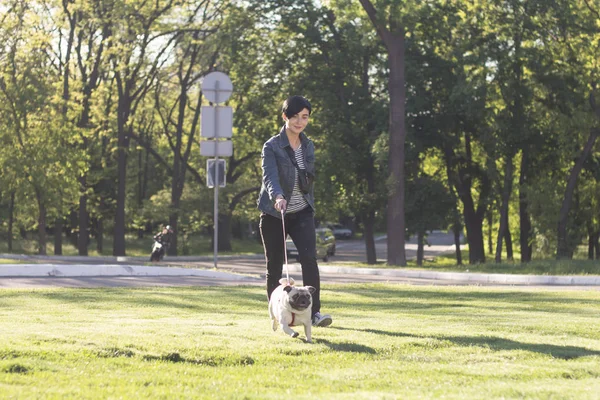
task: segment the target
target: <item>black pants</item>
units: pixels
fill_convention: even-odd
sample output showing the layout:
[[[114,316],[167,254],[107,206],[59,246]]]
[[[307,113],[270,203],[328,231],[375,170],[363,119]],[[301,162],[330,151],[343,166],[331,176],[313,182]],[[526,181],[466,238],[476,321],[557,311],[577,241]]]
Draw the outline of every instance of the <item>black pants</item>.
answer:
[[[316,241],[313,209],[309,206],[299,212],[285,215],[285,223],[286,233],[290,236],[297,248],[302,269],[302,278],[304,286],[312,286],[317,290],[312,294],[313,301],[312,310],[313,314],[320,311],[320,278],[316,255]],[[272,293],[279,284],[282,274],[284,259],[284,238],[282,222],[279,218],[263,213],[260,218],[260,228],[267,265],[266,279],[267,283],[267,293],[269,300]]]

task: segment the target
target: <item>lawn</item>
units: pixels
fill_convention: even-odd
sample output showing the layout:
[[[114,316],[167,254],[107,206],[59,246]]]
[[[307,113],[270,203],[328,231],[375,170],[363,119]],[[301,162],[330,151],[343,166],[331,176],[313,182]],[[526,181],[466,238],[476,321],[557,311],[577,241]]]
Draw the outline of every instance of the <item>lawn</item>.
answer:
[[[411,286],[383,284],[325,286],[323,296],[324,309],[335,317],[331,328],[314,328],[312,345],[270,330],[265,295],[260,287],[209,287],[193,288],[0,290],[0,392],[3,398],[123,398],[128,399],[181,398],[256,399],[269,398],[333,399],[414,398],[517,398],[598,399],[600,389],[600,291],[466,287]]]
[[[381,260],[376,264],[337,261],[334,257],[329,260],[329,264],[347,267],[366,268],[393,269],[404,268],[404,269],[449,272],[495,273],[504,274],[547,275],[600,275],[600,262],[596,260],[591,260],[580,258],[558,260],[550,258],[533,260],[527,263],[520,263],[518,253],[513,261],[507,261],[505,256],[503,262],[497,263],[491,257],[486,263],[476,264],[468,264],[469,256],[468,250],[462,250],[463,265],[457,265],[455,253],[442,254],[434,258],[425,259],[420,267],[414,259],[408,260],[406,267],[391,266]]]

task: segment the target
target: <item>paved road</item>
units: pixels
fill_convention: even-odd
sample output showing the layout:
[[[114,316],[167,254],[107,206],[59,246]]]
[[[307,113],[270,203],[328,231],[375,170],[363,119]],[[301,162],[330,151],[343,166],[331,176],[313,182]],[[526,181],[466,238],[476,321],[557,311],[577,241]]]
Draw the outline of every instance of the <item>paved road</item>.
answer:
[[[8,276],[0,277],[0,288],[72,287],[128,287],[245,285],[264,286],[264,260],[260,258],[229,257],[220,261],[218,272],[214,270],[212,260],[196,261],[173,261],[161,264],[169,268],[151,267],[136,265],[119,265],[61,264],[31,265],[32,268],[52,268],[57,276]],[[507,281],[486,281],[485,274],[437,273],[401,269],[395,270],[384,269],[372,270],[362,268],[357,269],[321,264],[321,278],[323,286],[341,283],[374,283],[378,282],[421,285],[511,286],[521,288],[546,288],[554,290],[600,290],[600,278],[596,285],[578,284],[573,282],[553,284],[549,286],[539,283],[534,279],[552,277],[527,277],[530,281],[517,279],[512,275],[505,275]],[[138,271],[145,275],[147,268],[161,270],[171,273],[183,266],[194,267],[193,272],[203,276],[78,276],[60,276],[61,272],[75,271],[104,270],[111,268],[124,269],[134,272]],[[301,275],[299,263],[289,264],[290,276],[300,283]],[[22,269],[27,264],[19,264],[15,266]],[[9,267],[0,265],[0,271]],[[503,275],[496,274],[496,278]]]
[[[93,269],[105,274],[105,270],[111,267],[118,268],[118,265],[65,263],[61,264],[20,264],[15,266],[20,270],[25,267],[42,268],[55,270],[52,276],[0,276],[0,284],[0,288],[68,287],[110,287],[173,286],[244,285],[256,285],[263,286],[265,281],[265,263],[263,257],[240,257],[226,257],[220,260],[218,270],[214,270],[213,260],[209,259],[198,261],[166,261],[160,264],[167,267],[171,270],[179,267],[194,268],[201,272],[207,272],[204,276],[69,276],[74,269],[82,271]],[[378,282],[392,282],[416,284],[457,284],[457,281],[379,275],[375,274],[352,273],[352,269],[344,268],[351,271],[340,272],[330,263],[321,263],[321,279],[323,284]],[[290,276],[300,283],[302,279],[300,264],[292,261],[289,265]],[[141,267],[141,265],[124,265],[123,268],[130,269]],[[3,268],[9,268],[0,264],[0,275]]]
[[[43,272],[51,276],[41,277],[4,273],[10,267],[0,264],[0,288],[69,287],[113,287],[251,285],[264,286],[265,263],[263,254],[253,256],[224,256],[219,258],[219,268],[215,273],[212,257],[181,257],[168,259],[159,265],[170,267],[167,272],[171,273],[179,267],[194,268],[201,276],[148,276],[145,258],[130,258],[120,259],[119,265],[115,265],[115,257],[56,257],[22,256],[21,259],[46,263],[46,267],[58,272]],[[326,263],[320,262],[321,270],[321,278],[323,285],[342,283],[386,282],[419,285],[458,285],[544,287],[550,282],[549,288],[600,290],[600,277],[593,283],[580,283],[577,279],[565,280],[548,281],[548,277],[531,277],[520,279],[511,276],[498,280],[499,275],[494,276],[493,280],[483,274],[439,273],[411,271],[406,269],[384,270],[355,269],[344,267],[342,261],[366,262],[364,243],[356,240],[338,241],[337,254]],[[434,232],[429,238],[430,246],[425,247],[425,256],[434,256],[454,250],[452,237],[447,234]],[[105,271],[111,267],[140,272],[142,276],[111,276]],[[70,271],[84,271],[89,269],[102,270],[103,276],[74,276]],[[376,241],[378,260],[385,261],[385,237]],[[300,265],[294,262],[289,265],[291,275],[296,281],[301,282]],[[406,245],[407,258],[416,257],[416,243],[409,241]],[[19,271],[25,270],[23,263],[13,266]],[[40,264],[31,264],[31,268],[40,267]],[[149,268],[159,271],[162,268]]]
[[[337,240],[336,245],[336,255],[329,261],[332,263],[343,261],[358,262],[366,262],[366,249],[364,241],[360,240]],[[453,235],[440,231],[433,231],[428,236],[427,243],[424,248],[424,258],[433,258],[441,254],[452,253],[455,249]],[[378,262],[387,262],[387,240],[386,236],[378,236],[375,241],[376,254]],[[405,244],[405,253],[408,260],[415,259],[417,252],[417,242],[415,237],[411,237]]]

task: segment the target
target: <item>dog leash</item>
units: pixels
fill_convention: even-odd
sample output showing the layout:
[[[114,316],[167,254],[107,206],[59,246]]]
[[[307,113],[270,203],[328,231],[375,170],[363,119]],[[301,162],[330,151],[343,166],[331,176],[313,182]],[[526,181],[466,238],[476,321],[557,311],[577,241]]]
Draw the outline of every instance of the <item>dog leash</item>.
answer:
[[[286,243],[286,239],[285,218],[284,211],[282,208],[281,212],[283,233],[284,254],[285,263],[286,277],[288,285],[290,284],[289,273],[288,266],[287,247]]]

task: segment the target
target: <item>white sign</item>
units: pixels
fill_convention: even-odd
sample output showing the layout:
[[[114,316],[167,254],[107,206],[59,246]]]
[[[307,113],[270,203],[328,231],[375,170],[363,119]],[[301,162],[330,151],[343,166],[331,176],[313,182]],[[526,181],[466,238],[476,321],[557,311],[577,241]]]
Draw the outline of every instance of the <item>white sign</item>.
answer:
[[[233,111],[231,107],[217,106],[218,107],[206,106],[202,106],[201,110],[201,136],[209,138],[232,138],[232,127]]]
[[[212,159],[208,159],[206,168],[207,172],[207,184],[208,188],[212,188],[218,183],[219,187],[226,187],[226,182],[225,175],[226,165],[225,160],[217,159],[219,160]],[[217,166],[219,167],[215,168],[215,161],[218,161]],[[218,174],[215,173],[216,168],[218,170]]]
[[[201,156],[218,157],[231,157],[233,152],[232,140],[221,141],[217,140],[205,140],[200,142],[200,152]]]
[[[210,102],[219,104],[228,100],[233,90],[233,87],[230,78],[225,74],[221,72],[211,72],[203,78],[201,86],[203,94]]]
[[[213,242],[214,252],[214,267],[217,268],[218,252],[218,241],[219,187],[225,187],[225,160],[220,160],[219,157],[230,157],[233,153],[232,140],[218,140],[222,138],[230,138],[232,134],[232,109],[228,107],[215,107],[202,107],[201,136],[211,139],[200,141],[200,152],[202,156],[216,157],[212,160],[207,160],[207,184],[209,188],[214,188],[214,209],[213,224],[214,238]],[[201,86],[203,94],[211,103],[217,104],[226,102],[232,94],[233,86],[228,76],[221,72],[211,72],[203,78]]]

